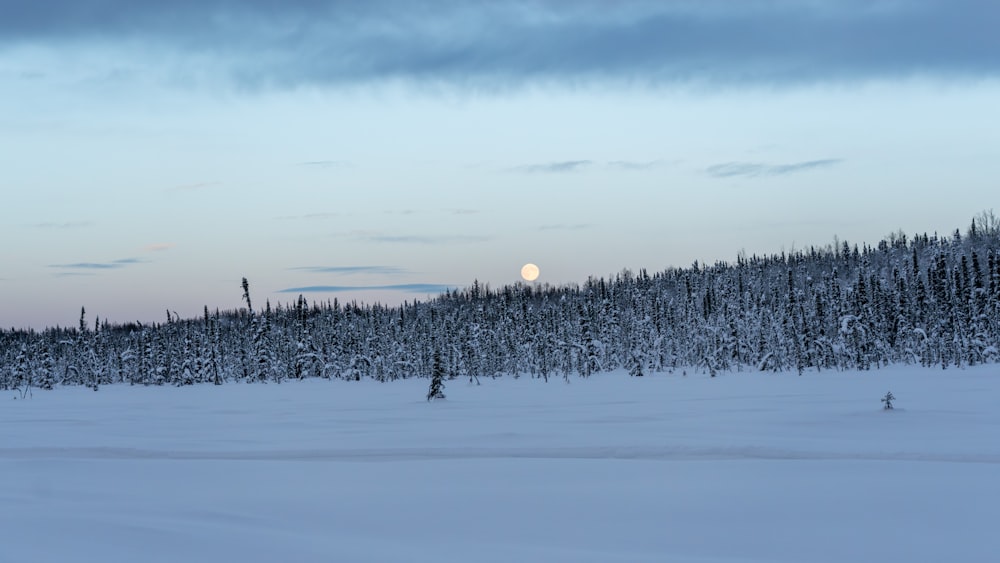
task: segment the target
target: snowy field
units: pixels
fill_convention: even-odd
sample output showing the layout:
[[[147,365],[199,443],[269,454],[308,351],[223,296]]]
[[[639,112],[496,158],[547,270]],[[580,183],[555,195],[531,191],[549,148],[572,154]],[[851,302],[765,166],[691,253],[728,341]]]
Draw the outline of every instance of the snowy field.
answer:
[[[140,387],[62,388],[22,400],[7,391],[0,406],[0,562],[466,562],[886,562],[997,561],[1000,556],[1000,365],[956,370],[899,367],[860,373],[682,375],[657,374],[635,380],[620,372],[564,382],[516,379],[447,382],[447,401],[426,403],[427,380],[387,383],[314,380],[281,384],[146,388]],[[890,389],[897,398],[895,411],[882,411],[880,398]]]

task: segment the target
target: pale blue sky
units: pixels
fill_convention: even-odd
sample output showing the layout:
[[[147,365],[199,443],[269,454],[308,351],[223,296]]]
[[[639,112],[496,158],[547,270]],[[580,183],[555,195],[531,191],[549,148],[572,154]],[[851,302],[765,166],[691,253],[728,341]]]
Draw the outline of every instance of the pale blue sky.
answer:
[[[295,300],[301,287],[308,298],[397,302],[431,295],[439,287],[516,282],[522,263],[537,262],[543,282],[558,284],[619,272],[735,259],[737,252],[768,253],[843,240],[873,243],[892,230],[949,232],[983,209],[998,208],[1000,161],[1000,7],[988,1],[714,0],[703,2],[470,2],[183,1],[175,2],[59,0],[0,4],[0,323],[6,326],[74,325],[80,309],[115,322],[163,320],[167,309],[192,317],[203,307],[238,308],[241,276],[249,277],[255,303]]]

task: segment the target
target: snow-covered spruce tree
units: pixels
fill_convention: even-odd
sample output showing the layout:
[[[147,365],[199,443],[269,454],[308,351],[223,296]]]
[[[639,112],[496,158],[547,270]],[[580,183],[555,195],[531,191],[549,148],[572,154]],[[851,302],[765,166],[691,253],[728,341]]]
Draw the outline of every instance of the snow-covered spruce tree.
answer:
[[[194,348],[191,337],[186,327],[185,332],[183,336],[181,354],[181,361],[178,369],[174,372],[175,376],[172,383],[176,386],[194,385],[195,377],[198,372],[198,361],[194,352]]]
[[[640,377],[644,376],[644,372],[643,361],[638,351],[632,351],[627,359],[626,367],[630,376],[636,377]],[[714,371],[712,375],[714,378]]]
[[[597,346],[593,337],[589,315],[585,308],[581,306],[579,312],[580,342],[578,346],[582,356],[580,359],[580,374],[586,378],[600,370],[600,366]]]
[[[315,355],[308,325],[308,309],[304,297],[300,294],[296,302],[295,309],[295,323],[294,327],[295,335],[295,347],[293,363],[293,377],[297,379],[303,379],[309,376],[309,370],[314,362]]]
[[[21,389],[21,399],[29,394],[32,386],[32,366],[30,365],[28,349],[26,344],[21,344],[12,366],[13,384],[13,389]]]
[[[219,314],[218,309],[213,317],[210,317],[207,304],[204,308],[205,338],[205,345],[206,349],[205,358],[205,381],[211,381],[215,385],[221,385],[223,381],[220,366]]]
[[[89,387],[94,391],[98,391],[101,384],[106,383],[105,376],[110,367],[108,360],[106,330],[102,330],[102,325],[99,317],[95,317],[95,326],[89,352],[90,376]]]
[[[170,371],[170,360],[171,352],[168,348],[169,336],[168,327],[158,327],[159,330],[154,330],[155,336],[150,350],[152,368],[150,373],[151,377],[149,383],[153,385],[162,385],[167,382]]]
[[[256,330],[253,337],[253,355],[257,361],[254,378],[258,382],[267,382],[273,375],[275,382],[281,383],[280,374],[274,370],[275,362],[273,355],[275,351],[272,345],[272,315],[269,300],[267,300],[265,310],[258,320]]]
[[[259,362],[255,352],[257,347],[253,344],[258,334],[257,320],[252,305],[247,277],[243,277],[241,284],[243,291],[242,299],[246,303],[247,309],[246,321],[238,347],[240,351],[242,379],[249,382],[259,381],[258,371],[259,367]]]
[[[188,355],[185,349],[185,337],[181,334],[182,328],[179,317],[175,318],[168,309],[167,314],[168,321],[167,326],[168,329],[167,336],[170,343],[170,351],[166,358],[166,364],[167,368],[165,378],[166,382],[175,386],[179,386],[183,384],[183,365]]]
[[[93,343],[86,321],[86,309],[82,306],[78,332],[72,342],[70,358],[66,365],[63,380],[77,385],[90,385],[93,353],[92,347]]]
[[[433,353],[433,370],[426,400],[431,401],[439,399],[444,399],[445,395],[443,391],[445,386],[444,382],[446,375],[440,351],[436,349]]]
[[[55,373],[56,367],[49,346],[44,340],[40,340],[37,353],[39,357],[38,366],[36,371],[38,378],[38,385],[41,389],[48,390],[53,390],[55,383]]]

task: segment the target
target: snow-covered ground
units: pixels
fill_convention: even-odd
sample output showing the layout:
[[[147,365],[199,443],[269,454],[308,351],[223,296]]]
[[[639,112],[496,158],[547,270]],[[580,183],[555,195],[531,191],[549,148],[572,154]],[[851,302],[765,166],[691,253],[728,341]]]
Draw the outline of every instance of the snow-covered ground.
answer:
[[[900,367],[857,373],[681,375],[657,374],[639,379],[619,372],[565,382],[518,379],[447,382],[447,401],[426,403],[427,380],[380,383],[313,380],[280,384],[145,388],[141,387],[62,388],[21,401],[8,391],[0,406],[0,562],[72,561],[147,562],[617,562],[998,561],[1000,541],[1000,366],[959,370]],[[890,389],[897,398],[895,411],[882,411],[880,398]]]

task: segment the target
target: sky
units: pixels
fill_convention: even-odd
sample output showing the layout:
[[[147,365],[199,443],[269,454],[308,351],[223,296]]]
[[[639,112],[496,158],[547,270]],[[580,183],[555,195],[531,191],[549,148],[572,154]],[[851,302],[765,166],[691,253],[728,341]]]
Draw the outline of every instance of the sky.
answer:
[[[75,326],[84,306],[90,320],[164,322],[168,310],[184,317],[241,306],[240,280],[248,277],[255,306],[306,299],[389,303],[428,298],[449,287],[517,283],[523,263],[537,263],[542,284],[580,283],[593,276],[734,260],[738,253],[766,254],[845,241],[873,244],[892,231],[950,233],[981,211],[1000,207],[1000,34],[1000,4],[983,0],[880,0],[526,1],[122,0],[0,1],[0,327]]]

